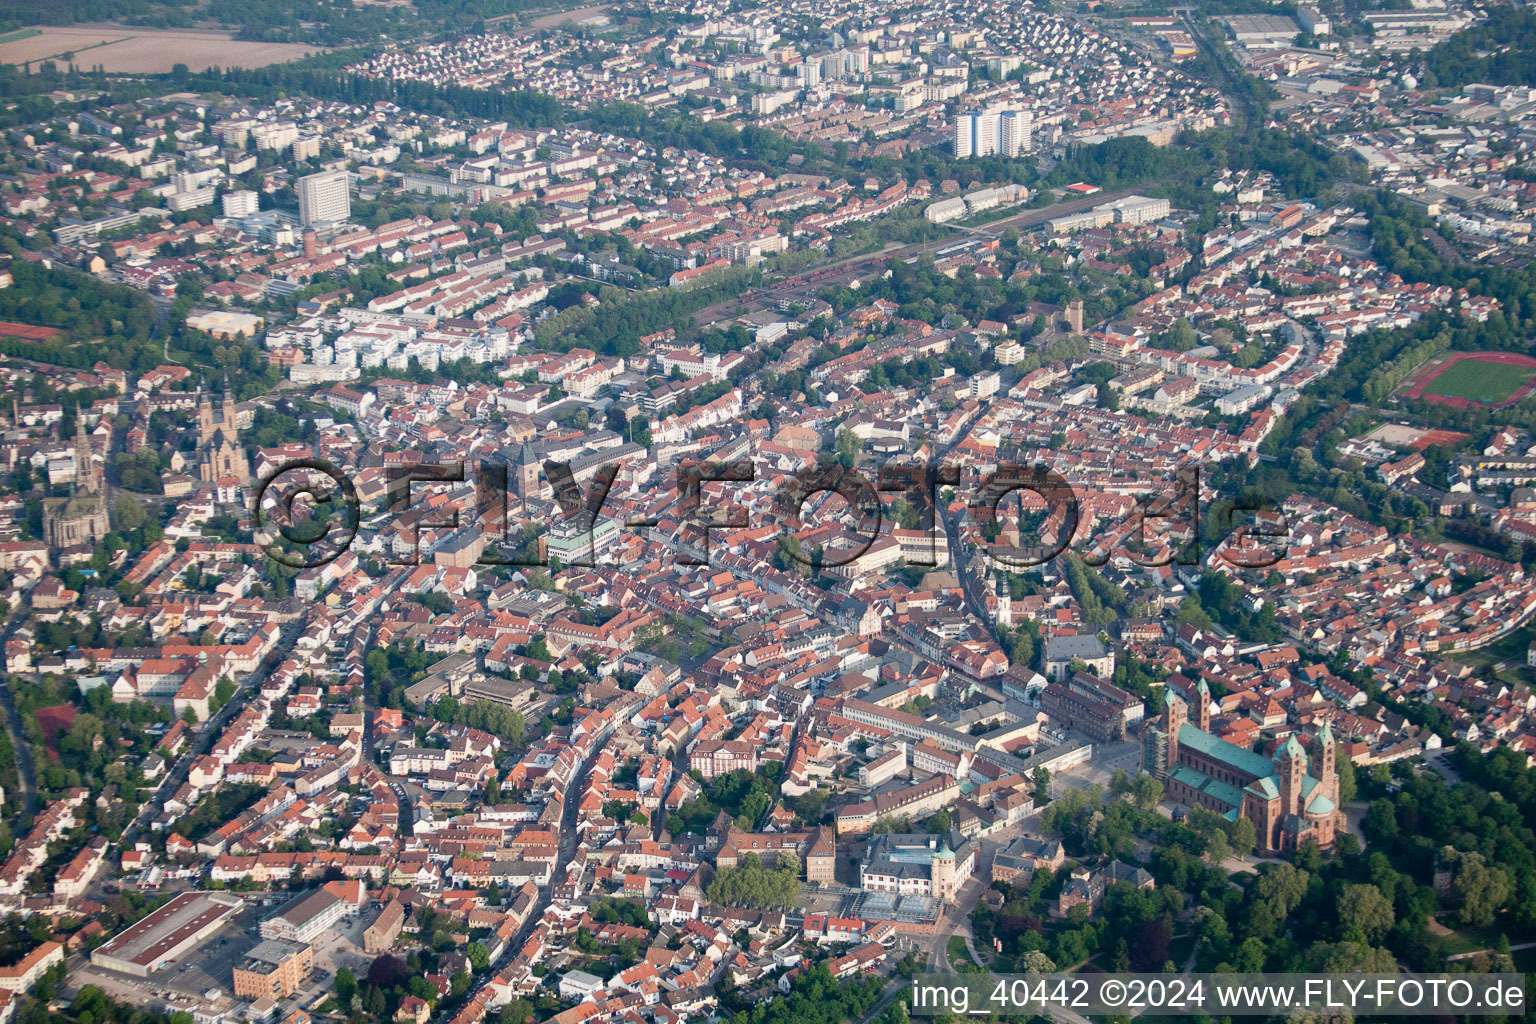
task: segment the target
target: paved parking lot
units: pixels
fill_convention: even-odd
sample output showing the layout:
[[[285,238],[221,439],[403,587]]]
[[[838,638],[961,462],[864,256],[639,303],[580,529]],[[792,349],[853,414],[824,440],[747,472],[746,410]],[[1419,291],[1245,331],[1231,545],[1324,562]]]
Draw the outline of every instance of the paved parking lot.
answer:
[[[242,911],[190,956],[143,979],[92,965],[86,956],[71,958],[68,990],[72,993],[85,984],[96,984],[114,998],[137,1005],[151,1005],[157,1000],[184,1004],[203,999],[211,989],[228,998],[233,998],[233,971],[248,951],[260,942],[259,924],[276,909],[271,906],[254,906]],[[336,969],[346,965],[362,976],[373,958],[362,953],[362,936],[372,915],[366,914],[356,918],[346,918],[314,943],[314,969],[305,987],[296,995],[301,1005],[333,986]]]
[[[335,972],[342,967],[350,967],[359,977],[363,976],[374,958],[363,953],[363,934],[376,912],[366,912],[355,918],[343,918],[337,925],[314,942],[314,969],[304,988],[295,995],[300,1005],[305,1005],[323,991],[328,992],[333,989]]]
[[[1114,772],[1118,769],[1123,769],[1134,778],[1140,771],[1141,746],[1137,739],[1111,744],[1095,744],[1092,758],[1086,763],[1052,773],[1051,779],[1053,787],[1058,794],[1065,787],[1076,789],[1084,789],[1096,784],[1107,788]]]
[[[844,894],[827,892],[815,887],[807,886],[802,891],[801,895],[796,901],[796,911],[805,914],[826,914],[837,915],[842,912],[846,899]]]

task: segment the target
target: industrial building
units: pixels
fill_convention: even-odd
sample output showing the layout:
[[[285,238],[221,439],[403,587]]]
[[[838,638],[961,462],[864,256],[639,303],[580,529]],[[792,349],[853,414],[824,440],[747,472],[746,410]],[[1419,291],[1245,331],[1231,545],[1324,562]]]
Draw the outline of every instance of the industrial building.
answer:
[[[163,906],[129,927],[92,952],[92,964],[142,977],[170,965],[200,945],[243,909],[244,903],[239,897],[217,892],[195,891],[178,894]]]
[[[1047,224],[1053,233],[1060,234],[1102,227],[1115,223],[1138,225],[1156,222],[1168,216],[1172,207],[1167,199],[1134,195],[1094,207],[1090,210],[1051,218]]]

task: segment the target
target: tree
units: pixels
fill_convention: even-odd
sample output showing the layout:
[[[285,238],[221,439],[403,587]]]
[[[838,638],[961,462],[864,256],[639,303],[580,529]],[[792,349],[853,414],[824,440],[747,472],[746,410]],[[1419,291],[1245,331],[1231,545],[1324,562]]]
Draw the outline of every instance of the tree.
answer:
[[[1138,971],[1154,971],[1160,969],[1168,959],[1172,937],[1172,922],[1170,916],[1165,914],[1145,921],[1137,930],[1132,945],[1132,968]]]
[[[1165,338],[1166,344],[1176,352],[1185,352],[1195,347],[1198,343],[1198,336],[1187,319],[1180,317],[1176,322],[1174,329]]]
[[[742,800],[738,824],[746,831],[755,831],[758,823],[765,814],[772,808],[772,798],[765,792],[757,791],[749,794]]]
[[[337,970],[334,982],[334,988],[338,1001],[343,1007],[349,1006],[358,989],[356,974],[349,968],[343,967]]]
[[[1164,787],[1162,783],[1150,774],[1141,774],[1135,779],[1132,789],[1134,801],[1140,809],[1149,811],[1156,807],[1164,795]]]
[[[1051,795],[1050,785],[1051,781],[1051,774],[1047,768],[1043,766],[1035,768],[1032,778],[1034,798],[1037,805],[1049,802]]]
[[[1251,854],[1256,844],[1256,831],[1253,822],[1245,817],[1239,817],[1232,827],[1229,842],[1232,851],[1239,859],[1243,859]]]
[[[387,1008],[386,998],[382,989],[370,985],[364,1001],[364,1006],[367,1012],[378,1019],[383,1017]]]
[[[502,1008],[497,1017],[496,1024],[526,1024],[533,1019],[535,1012],[535,1006],[524,998],[517,998]]]
[[[227,675],[220,677],[215,686],[210,705],[210,712],[216,712],[226,706],[235,695],[237,691],[236,685]]]
[[[773,870],[765,868],[755,854],[744,855],[741,864],[720,869],[708,885],[706,892],[712,902],[763,909],[791,907],[800,893],[801,883],[798,877],[798,858],[781,857]]]
[[[1225,831],[1221,829],[1215,829],[1207,838],[1207,846],[1205,852],[1211,863],[1219,866],[1232,854],[1229,840]]]
[[[1389,843],[1398,836],[1398,826],[1395,809],[1391,803],[1385,800],[1377,800],[1370,804],[1361,822],[1361,830],[1368,842],[1373,844]]]
[[[855,463],[862,443],[856,434],[849,430],[838,430],[836,437],[837,458],[840,464],[851,469]]]
[[[1032,950],[1027,952],[1016,961],[1016,969],[1028,975],[1041,975],[1054,973],[1056,969],[1055,963],[1044,953],[1038,950]]]
[[[1273,865],[1265,865],[1266,869],[1254,883],[1252,889],[1255,905],[1265,905],[1277,921],[1283,921],[1286,916],[1299,905],[1306,892],[1310,875],[1287,862]]]
[[[1357,784],[1355,767],[1348,755],[1339,750],[1336,754],[1337,773],[1339,789],[1339,801],[1341,805],[1354,800],[1357,792]]]
[[[1501,868],[1489,867],[1481,854],[1462,852],[1446,846],[1441,852],[1440,863],[1441,870],[1450,870],[1452,874],[1447,900],[1448,905],[1457,911],[1461,923],[1472,926],[1485,926],[1491,923],[1511,894],[1509,875]]]
[[[1356,930],[1369,943],[1377,943],[1390,931],[1396,920],[1392,906],[1375,885],[1364,883],[1346,885],[1338,898],[1336,910],[1340,925],[1345,931]]]
[[[111,518],[116,530],[126,533],[139,529],[148,520],[143,504],[129,495],[119,495],[113,504]]]
[[[405,961],[391,954],[384,954],[372,961],[367,972],[366,979],[369,986],[376,990],[393,988],[405,984],[412,973]],[[425,922],[422,926],[424,932],[430,930]]]
[[[489,965],[489,955],[486,946],[480,942],[470,942],[466,948],[465,954],[476,971],[485,971]]]

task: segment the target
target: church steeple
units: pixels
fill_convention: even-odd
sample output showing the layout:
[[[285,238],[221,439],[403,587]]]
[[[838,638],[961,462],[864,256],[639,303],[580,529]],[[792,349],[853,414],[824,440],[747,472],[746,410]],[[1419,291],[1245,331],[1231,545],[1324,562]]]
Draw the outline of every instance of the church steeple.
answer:
[[[227,373],[224,378],[221,408],[222,428],[225,434],[226,439],[233,443],[237,436],[237,419],[236,404]]]
[[[98,489],[93,451],[86,429],[83,411],[76,409],[76,432],[74,444],[75,476],[77,489],[84,494],[96,494]]]
[[[208,393],[200,383],[197,392],[197,415],[200,444],[205,445],[211,441],[215,430],[214,423],[212,402]]]

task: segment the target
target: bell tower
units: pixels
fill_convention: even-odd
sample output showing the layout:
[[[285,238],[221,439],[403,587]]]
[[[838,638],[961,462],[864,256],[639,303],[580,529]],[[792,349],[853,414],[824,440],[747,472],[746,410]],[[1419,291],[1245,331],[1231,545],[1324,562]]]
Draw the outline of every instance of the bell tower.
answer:
[[[210,443],[215,431],[213,408],[210,397],[200,384],[197,394],[197,415],[200,444],[205,445]]]
[[[226,439],[232,443],[236,440],[238,429],[236,403],[226,374],[224,381],[221,408],[221,423]]]
[[[1313,763],[1315,774],[1323,793],[1336,805],[1338,804],[1338,781],[1336,767],[1337,748],[1335,738],[1330,724],[1325,722],[1313,740]]]
[[[1166,745],[1163,763],[1156,766],[1156,773],[1165,779],[1179,764],[1179,732],[1188,719],[1188,707],[1185,701],[1175,693],[1169,692],[1163,718],[1163,726],[1166,736]]]
[[[93,495],[99,492],[99,483],[92,446],[86,431],[83,411],[77,409],[76,418],[76,434],[74,443],[75,477],[76,488],[81,494]]]
[[[1280,776],[1280,794],[1283,814],[1296,814],[1300,812],[1307,761],[1307,754],[1299,742],[1293,734],[1283,746],[1276,761]]]

